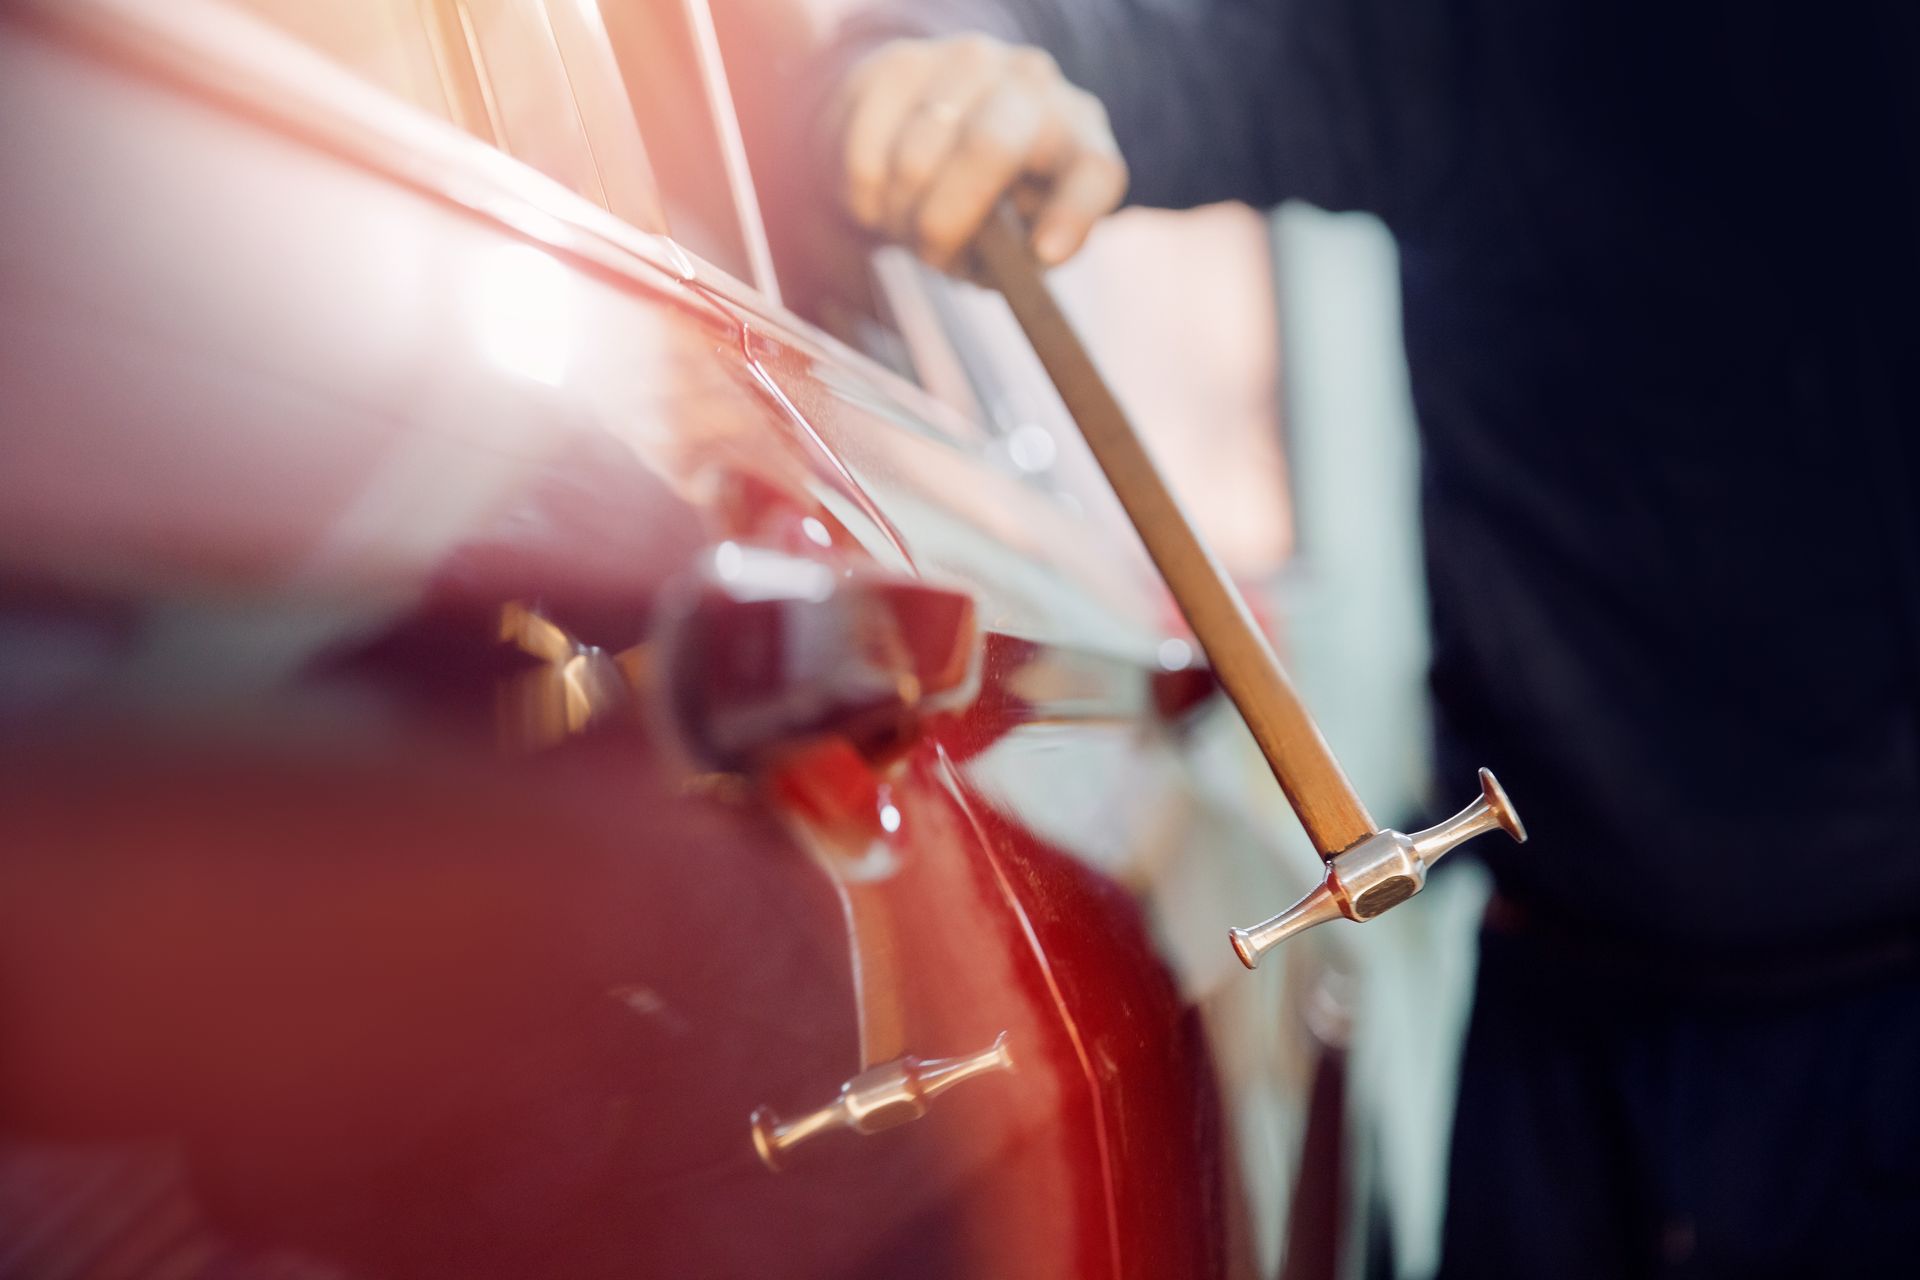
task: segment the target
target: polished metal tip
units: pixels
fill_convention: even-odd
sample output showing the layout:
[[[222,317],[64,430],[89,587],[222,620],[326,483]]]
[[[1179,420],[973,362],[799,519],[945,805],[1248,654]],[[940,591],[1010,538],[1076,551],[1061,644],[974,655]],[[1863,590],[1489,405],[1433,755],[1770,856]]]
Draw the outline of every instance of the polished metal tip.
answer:
[[[1528,838],[1527,830],[1516,808],[1500,783],[1490,769],[1482,767],[1478,772],[1484,799],[1504,831],[1517,843],[1525,843]]]
[[[1009,1046],[1009,1032],[1002,1030],[989,1050],[994,1064],[998,1069],[1012,1071],[1016,1069],[1015,1061]]]
[[[753,1147],[760,1160],[769,1171],[777,1173],[782,1171],[783,1167],[780,1157],[780,1149],[776,1134],[779,1124],[778,1117],[768,1107],[762,1106],[755,1109],[750,1117],[750,1130]]]
[[[1230,940],[1243,965],[1250,969],[1255,968],[1260,957],[1287,939],[1314,926],[1342,916],[1343,912],[1327,883],[1323,882],[1287,910],[1254,926],[1230,929]]]

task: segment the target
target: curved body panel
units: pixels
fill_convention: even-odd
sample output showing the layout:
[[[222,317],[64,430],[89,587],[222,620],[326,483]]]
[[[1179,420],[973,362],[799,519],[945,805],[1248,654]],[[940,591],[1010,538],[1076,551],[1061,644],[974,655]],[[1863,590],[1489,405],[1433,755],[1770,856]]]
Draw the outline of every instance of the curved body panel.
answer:
[[[0,188],[0,666],[0,1270],[10,1275],[679,1276],[1208,1276],[1272,1272],[1311,1059],[1274,986],[1239,982],[1223,929],[1249,895],[1284,900],[1313,870],[1281,868],[1239,799],[1241,745],[1192,676],[1161,663],[1169,611],[1141,556],[993,465],[968,423],[746,287],[489,148],[206,10],[9,5],[0,21],[0,91],[8,180]],[[209,70],[238,49],[280,87],[278,98]],[[1000,1047],[1000,1057],[934,1091],[929,1070]],[[789,1127],[777,1162],[756,1146],[756,1114]]]

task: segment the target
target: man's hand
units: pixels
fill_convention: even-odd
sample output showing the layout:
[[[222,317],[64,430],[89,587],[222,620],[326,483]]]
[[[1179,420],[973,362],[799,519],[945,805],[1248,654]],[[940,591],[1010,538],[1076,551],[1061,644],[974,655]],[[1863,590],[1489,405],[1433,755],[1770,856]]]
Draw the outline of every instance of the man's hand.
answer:
[[[1127,187],[1128,173],[1100,101],[1069,83],[1049,54],[977,34],[946,39],[889,41],[856,64],[840,91],[836,112],[845,204],[860,224],[911,246],[936,267],[950,268],[1003,195],[1012,193],[1029,220],[1036,256],[1051,266],[1078,251],[1095,222],[1118,206]]]

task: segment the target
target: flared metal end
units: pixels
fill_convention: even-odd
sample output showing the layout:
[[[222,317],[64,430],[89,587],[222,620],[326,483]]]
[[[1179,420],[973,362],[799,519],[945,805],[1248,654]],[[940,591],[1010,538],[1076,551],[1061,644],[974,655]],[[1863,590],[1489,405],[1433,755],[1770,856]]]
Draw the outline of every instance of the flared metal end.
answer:
[[[1516,843],[1525,843],[1528,838],[1527,830],[1516,808],[1491,770],[1483,767],[1478,772],[1484,800],[1501,827]]]
[[[1262,956],[1287,939],[1314,926],[1344,916],[1330,888],[1322,882],[1292,907],[1269,920],[1248,928],[1233,928],[1229,935],[1233,948],[1245,967],[1255,969]]]
[[[755,1109],[750,1118],[750,1131],[753,1147],[760,1160],[769,1171],[777,1173],[784,1169],[780,1159],[781,1145],[778,1139],[780,1124],[777,1115],[764,1105]]]
[[[1252,946],[1250,930],[1237,927],[1230,930],[1230,939],[1235,952],[1243,965],[1250,970],[1257,968],[1260,953]]]

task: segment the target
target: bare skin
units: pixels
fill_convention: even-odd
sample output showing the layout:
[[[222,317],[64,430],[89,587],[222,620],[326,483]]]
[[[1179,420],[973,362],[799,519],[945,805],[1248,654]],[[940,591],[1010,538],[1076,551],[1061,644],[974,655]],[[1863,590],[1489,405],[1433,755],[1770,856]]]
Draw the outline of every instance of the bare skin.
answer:
[[[1100,101],[1068,82],[1049,54],[981,34],[934,40],[898,39],[883,45],[854,66],[838,93],[836,112],[845,205],[857,223],[912,248],[933,265],[951,270],[1001,197],[1011,194],[1032,226],[1032,246],[1043,263],[1060,264],[1079,250],[1095,222],[1118,207],[1128,185],[1128,173]]]

